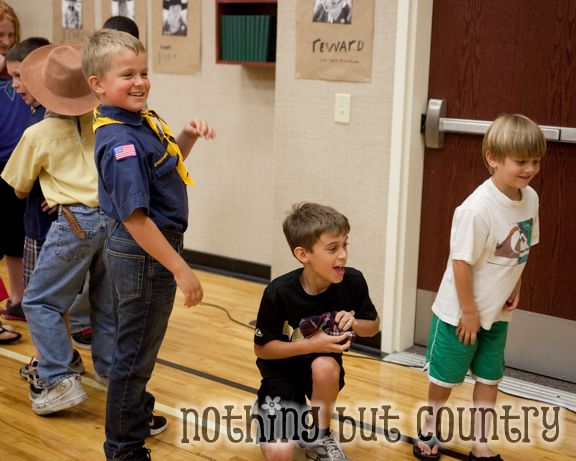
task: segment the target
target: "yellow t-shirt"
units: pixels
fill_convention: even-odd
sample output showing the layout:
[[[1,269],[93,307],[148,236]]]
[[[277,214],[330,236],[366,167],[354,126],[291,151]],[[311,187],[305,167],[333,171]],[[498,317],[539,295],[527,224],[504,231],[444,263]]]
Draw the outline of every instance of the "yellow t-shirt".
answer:
[[[80,116],[80,135],[77,128],[76,118],[49,117],[27,128],[5,167],[1,177],[13,188],[22,192],[30,192],[36,179],[39,178],[41,188],[49,206],[80,203],[90,207],[98,207],[98,176],[94,158],[95,139],[92,127],[93,116],[91,112]]]

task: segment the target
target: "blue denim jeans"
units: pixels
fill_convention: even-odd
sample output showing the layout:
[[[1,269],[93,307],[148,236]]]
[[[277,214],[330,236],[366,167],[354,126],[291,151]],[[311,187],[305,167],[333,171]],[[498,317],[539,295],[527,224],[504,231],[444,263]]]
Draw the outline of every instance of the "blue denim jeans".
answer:
[[[145,438],[149,436],[149,419],[154,406],[154,397],[145,390],[152,373],[158,353],[166,331],[176,292],[176,283],[173,275],[139,246],[121,223],[115,223],[110,230],[106,244],[105,256],[108,270],[117,298],[117,327],[116,346],[109,378],[105,429],[107,438],[103,448],[108,459],[116,459],[129,452],[144,445]],[[164,236],[176,251],[182,252],[182,233],[163,231]]]
[[[72,334],[80,332],[86,328],[90,328],[94,320],[93,317],[89,297],[89,289],[90,279],[89,275],[85,282],[82,290],[76,298],[68,313],[70,327],[70,331]]]
[[[52,224],[25,292],[22,305],[34,343],[40,354],[38,371],[40,377],[47,386],[51,387],[75,372],[70,368],[73,352],[63,317],[68,311],[81,291],[88,273],[90,273],[89,297],[92,310],[93,326],[92,360],[97,373],[102,376],[108,376],[113,354],[115,326],[113,311],[113,294],[111,284],[105,269],[104,252],[104,244],[110,219],[97,208],[93,208],[82,205],[69,206],[85,234],[85,239],[78,238],[59,209],[58,219]]]

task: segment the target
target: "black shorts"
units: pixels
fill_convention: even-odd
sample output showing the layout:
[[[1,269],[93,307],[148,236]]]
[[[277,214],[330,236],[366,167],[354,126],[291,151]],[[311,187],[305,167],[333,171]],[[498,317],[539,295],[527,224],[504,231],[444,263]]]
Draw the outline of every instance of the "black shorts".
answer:
[[[16,197],[14,190],[10,185],[0,178],[0,211],[2,218],[2,225],[0,225],[0,259],[4,256],[19,257],[23,257],[24,237],[24,215],[25,201]],[[6,163],[0,162],[0,175]]]
[[[257,442],[261,443],[276,440],[303,440],[307,442],[314,438],[313,432],[309,432],[312,426],[312,416],[316,410],[308,406],[306,398],[310,399],[312,392],[312,376],[311,367],[312,361],[318,357],[327,355],[333,357],[340,366],[340,377],[339,390],[343,388],[345,384],[344,377],[345,373],[342,364],[342,354],[311,354],[281,361],[282,366],[278,366],[281,362],[267,361],[258,364],[263,377],[257,395],[257,399],[253,413],[254,417],[253,424],[257,431]]]

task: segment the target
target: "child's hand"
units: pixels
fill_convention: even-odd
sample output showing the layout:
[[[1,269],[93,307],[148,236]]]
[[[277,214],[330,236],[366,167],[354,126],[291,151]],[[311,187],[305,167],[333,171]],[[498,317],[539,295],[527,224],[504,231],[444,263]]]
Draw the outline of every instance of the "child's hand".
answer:
[[[503,308],[504,311],[509,312],[510,312],[516,309],[519,303],[519,297],[520,293],[518,292],[516,293],[511,295],[507,301]]]
[[[350,345],[350,338],[347,332],[339,336],[332,336],[325,333],[319,329],[319,332],[309,337],[304,340],[309,342],[310,348],[310,352],[315,353],[341,353],[349,349]]]
[[[201,137],[208,140],[212,140],[215,139],[215,132],[213,128],[205,121],[200,119],[193,119],[184,126],[183,131],[186,135],[195,139]]]
[[[502,309],[506,312],[510,312],[516,309],[519,303],[520,290],[521,286],[521,279],[520,279]]]
[[[458,335],[459,341],[466,345],[474,345],[476,341],[477,335],[480,328],[480,320],[477,312],[475,311],[472,313],[465,313],[463,312],[458,326],[456,329],[456,334]]]
[[[45,199],[41,204],[41,210],[46,213],[52,215],[50,214],[54,214],[57,210],[58,209],[57,206],[52,207],[48,206],[47,202]]]
[[[189,307],[194,306],[200,303],[203,297],[203,289],[198,279],[192,270],[187,266],[183,272],[175,275],[176,282],[179,288],[182,292],[184,296],[184,303],[185,307]]]
[[[335,319],[338,324],[338,328],[343,331],[353,330],[356,321],[354,316],[355,314],[354,310],[349,312],[343,310],[336,313]]]

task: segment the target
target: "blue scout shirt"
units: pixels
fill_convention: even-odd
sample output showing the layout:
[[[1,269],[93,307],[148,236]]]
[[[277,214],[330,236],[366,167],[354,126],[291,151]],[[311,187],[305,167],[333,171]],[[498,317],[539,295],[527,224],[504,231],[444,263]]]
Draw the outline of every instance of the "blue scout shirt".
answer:
[[[188,220],[188,204],[186,188],[176,169],[178,157],[165,155],[166,150],[157,136],[143,120],[140,114],[112,106],[100,106],[99,110],[102,116],[109,117],[120,122],[99,127],[96,131],[95,159],[99,177],[99,203],[103,211],[113,219],[123,222],[137,209],[142,207],[159,228],[182,232],[186,231]]]
[[[0,75],[0,161],[4,164],[7,162],[15,147],[18,143],[27,124],[28,119],[30,115],[30,109],[24,101],[16,92],[12,86],[12,78],[6,75]]]

